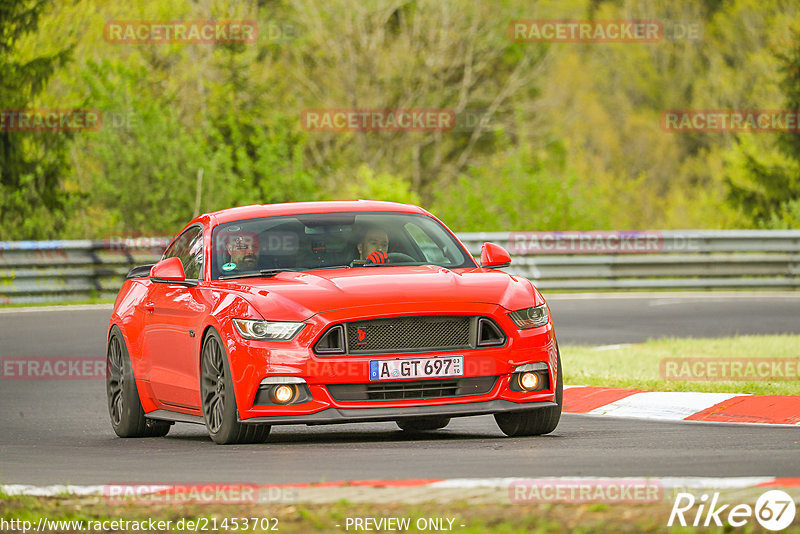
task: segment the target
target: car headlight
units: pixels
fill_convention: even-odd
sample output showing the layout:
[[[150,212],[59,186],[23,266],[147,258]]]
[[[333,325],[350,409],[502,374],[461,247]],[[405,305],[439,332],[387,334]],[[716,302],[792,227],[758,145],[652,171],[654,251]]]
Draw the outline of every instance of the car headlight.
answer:
[[[543,305],[510,312],[509,316],[519,328],[526,329],[543,326],[548,322],[549,316],[549,312],[546,304]]]
[[[291,340],[304,326],[304,323],[267,321],[259,320],[233,319],[233,323],[241,336],[247,339],[254,340],[285,341]]]

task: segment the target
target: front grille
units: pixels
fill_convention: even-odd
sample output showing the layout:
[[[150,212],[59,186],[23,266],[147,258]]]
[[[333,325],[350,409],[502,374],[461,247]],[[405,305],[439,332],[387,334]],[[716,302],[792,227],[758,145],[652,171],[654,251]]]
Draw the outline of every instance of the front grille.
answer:
[[[334,325],[325,332],[314,345],[314,352],[321,356],[340,354],[360,355],[365,354],[428,352],[446,350],[463,350],[467,349],[503,346],[506,341],[506,336],[497,324],[488,317],[461,315],[420,315],[373,319],[348,322]]]
[[[368,383],[364,384],[335,384],[326,386],[333,399],[340,402],[432,399],[486,394],[492,390],[497,379],[496,376],[437,380],[393,381]]]
[[[412,316],[392,318],[367,320],[347,323],[346,328],[349,352],[354,354],[387,351],[460,349],[470,347],[470,316]]]

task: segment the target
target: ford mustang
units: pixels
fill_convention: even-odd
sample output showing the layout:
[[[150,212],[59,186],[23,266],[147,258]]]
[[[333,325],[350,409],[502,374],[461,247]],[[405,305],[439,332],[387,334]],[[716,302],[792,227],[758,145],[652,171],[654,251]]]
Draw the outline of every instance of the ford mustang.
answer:
[[[478,264],[460,241],[440,220],[418,206],[376,201],[329,201],[245,206],[204,214],[191,221],[170,243],[159,262],[131,269],[117,297],[108,328],[106,389],[111,425],[119,437],[164,436],[175,422],[203,423],[214,442],[221,444],[263,442],[274,425],[394,421],[403,432],[428,432],[445,427],[453,417],[493,414],[501,431],[510,437],[552,433],[560,420],[563,388],[560,356],[548,305],[531,282],[498,269],[511,263],[509,254],[497,244],[483,243]]]

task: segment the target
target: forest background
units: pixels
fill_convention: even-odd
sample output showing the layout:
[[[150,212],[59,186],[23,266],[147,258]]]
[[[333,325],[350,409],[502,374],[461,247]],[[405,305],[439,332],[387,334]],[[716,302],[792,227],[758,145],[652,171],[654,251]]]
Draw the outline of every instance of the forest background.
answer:
[[[0,131],[0,240],[94,238],[112,235],[174,235],[193,215],[236,205],[309,200],[367,198],[417,203],[441,218],[455,231],[800,228],[800,140],[795,133],[673,132],[661,127],[666,110],[800,110],[800,2],[772,0],[719,0],[660,2],[585,0],[529,1],[343,0],[194,0],[109,2],[101,0],[1,0],[0,5],[0,110],[41,109],[92,109],[101,111],[104,124],[96,131],[60,132]],[[432,108],[452,110],[458,122],[453,130],[430,132],[310,132],[300,120],[305,109]],[[258,40],[252,44],[110,43],[103,31],[108,21],[251,20],[258,24]],[[518,20],[659,20],[665,36],[655,43],[519,43],[509,37],[509,23]]]

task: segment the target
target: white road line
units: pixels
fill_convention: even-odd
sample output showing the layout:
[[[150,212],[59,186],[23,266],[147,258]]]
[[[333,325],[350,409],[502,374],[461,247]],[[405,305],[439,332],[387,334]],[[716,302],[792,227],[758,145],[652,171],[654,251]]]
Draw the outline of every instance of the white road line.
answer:
[[[630,343],[625,343],[621,344],[616,344],[596,346],[591,348],[592,351],[604,351],[617,350],[629,347],[633,345]]]

